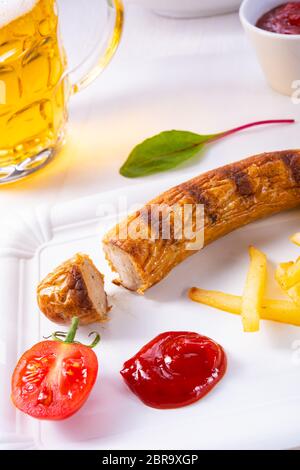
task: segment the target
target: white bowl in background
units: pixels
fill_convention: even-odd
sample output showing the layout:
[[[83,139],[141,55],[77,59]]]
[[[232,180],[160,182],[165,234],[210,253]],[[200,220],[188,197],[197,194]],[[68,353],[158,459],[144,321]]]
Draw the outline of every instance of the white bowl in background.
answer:
[[[295,35],[279,34],[272,32],[266,31],[255,26],[258,20],[263,14],[284,3],[284,0],[244,0],[240,9],[240,18],[246,33],[254,47],[259,61],[268,82],[273,89],[283,94],[291,96],[300,80],[300,35]],[[299,2],[300,0],[292,0]]]
[[[208,16],[232,12],[238,10],[242,0],[127,0],[128,2],[135,3],[146,7],[162,15],[174,17],[180,17],[184,18]]]

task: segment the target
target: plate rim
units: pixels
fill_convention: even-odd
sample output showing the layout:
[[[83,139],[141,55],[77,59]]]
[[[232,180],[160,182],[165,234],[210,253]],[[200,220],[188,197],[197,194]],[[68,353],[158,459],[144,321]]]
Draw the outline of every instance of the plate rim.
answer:
[[[94,217],[99,203],[112,202],[122,195],[128,197],[130,201],[134,200],[143,188],[143,198],[147,200],[152,197],[154,192],[159,192],[172,185],[179,183],[182,178],[168,178],[158,181],[154,188],[153,182],[144,183],[78,198],[51,206],[40,205],[19,217],[17,227],[12,228],[7,244],[2,245],[0,252],[0,258],[4,268],[11,270],[13,264],[15,272],[19,273],[19,284],[21,280],[21,270],[22,264],[32,260],[41,249],[50,243],[57,232],[66,230],[73,224],[77,224],[83,221],[87,222],[99,222],[108,215]],[[9,432],[4,430],[0,436],[0,448],[7,449],[24,449],[45,448],[36,436],[24,437],[20,432],[18,421],[19,411],[13,410],[16,415],[14,430]],[[12,289],[7,285],[0,283],[0,292],[7,290],[6,301],[6,306],[14,315],[14,320],[17,324],[19,312],[17,306],[16,299],[11,295]],[[294,411],[289,399],[284,400],[280,407],[286,413]],[[291,434],[287,447],[293,447],[297,445]],[[276,432],[272,428],[272,436],[267,447],[274,448],[272,440]],[[273,412],[265,409],[263,414],[270,418]],[[87,441],[86,449],[91,447],[96,441]],[[252,412],[262,418],[261,409],[257,407],[258,413]],[[250,439],[250,444],[260,446],[259,442],[254,443]],[[64,448],[73,448],[68,443]],[[41,423],[37,422],[33,424],[39,427]],[[298,434],[300,434],[300,420],[299,422]],[[266,436],[265,442],[269,441]],[[10,376],[8,372],[6,379]]]

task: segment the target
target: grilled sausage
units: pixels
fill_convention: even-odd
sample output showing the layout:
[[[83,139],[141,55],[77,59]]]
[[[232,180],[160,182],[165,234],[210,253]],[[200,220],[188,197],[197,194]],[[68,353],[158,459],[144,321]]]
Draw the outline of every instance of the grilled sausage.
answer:
[[[83,325],[95,322],[101,322],[107,320],[107,313],[109,310],[107,299],[103,284],[103,276],[97,269],[90,258],[84,254],[76,254],[73,258],[69,259],[58,267],[43,280],[39,284],[37,290],[37,298],[40,309],[51,321],[60,324],[69,324],[74,316],[79,317],[80,324]]]
[[[141,293],[164,278],[174,267],[197,250],[187,249],[191,239],[175,239],[172,235],[166,240],[160,230],[158,239],[123,235],[129,233],[132,226],[138,223],[141,233],[149,233],[151,224],[161,227],[163,218],[169,216],[166,208],[175,204],[181,206],[191,203],[194,208],[198,204],[204,205],[204,246],[234,230],[260,218],[300,205],[300,149],[262,154],[207,172],[173,188],[151,201],[141,210],[130,216],[105,235],[103,242],[104,251],[112,269],[119,274],[118,283],[131,290]],[[152,205],[162,208],[162,216],[156,215],[158,210],[151,211]]]

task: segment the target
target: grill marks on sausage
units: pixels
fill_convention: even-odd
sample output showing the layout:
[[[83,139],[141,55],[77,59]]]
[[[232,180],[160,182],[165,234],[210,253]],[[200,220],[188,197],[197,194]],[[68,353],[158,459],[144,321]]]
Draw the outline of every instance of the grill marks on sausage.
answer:
[[[219,169],[211,171],[209,180],[204,184],[201,183],[202,178],[195,178],[187,182],[183,183],[166,193],[166,197],[157,198],[156,202],[160,207],[156,210],[152,208],[151,203],[147,205],[141,210],[137,212],[131,223],[135,220],[139,222],[142,229],[149,230],[153,229],[162,246],[176,242],[172,222],[170,225],[170,233],[164,235],[164,226],[163,221],[168,215],[168,211],[161,208],[163,204],[193,204],[200,204],[204,206],[206,216],[210,224],[213,225],[222,222],[222,208],[223,200],[216,198],[214,192],[209,191],[219,186],[224,186],[224,196],[226,196],[226,192],[233,182],[237,198],[240,202],[244,201],[248,207],[251,202],[252,198],[256,196],[255,183],[251,174],[251,168],[255,168],[258,173],[256,181],[265,173],[261,162],[253,162],[254,167],[245,166],[244,162],[239,162]],[[279,159],[283,162],[296,185],[300,186],[300,158],[298,153],[290,152],[282,152]],[[136,256],[135,247],[133,243],[129,250],[131,255]],[[269,155],[269,163],[273,156],[266,154],[266,159]],[[278,172],[282,171],[282,167],[278,166]],[[148,258],[145,253],[145,260]]]
[[[158,239],[160,238],[164,239],[165,237],[163,231],[163,220],[164,216],[163,211],[163,206],[155,205],[146,205],[142,210],[138,212],[138,222],[142,225],[146,227],[147,232]]]
[[[209,219],[212,225],[218,223],[218,216],[216,204],[211,200],[207,193],[200,189],[199,185],[194,185],[189,183],[185,183],[180,187],[191,196],[196,204],[203,204],[205,208],[205,213]],[[231,169],[230,171],[226,170],[223,171],[224,178],[233,181],[238,195],[247,198],[253,195],[254,191],[248,174],[238,169]]]
[[[204,190],[199,187],[199,185],[191,183],[192,182],[187,182],[180,185],[180,189],[191,198],[195,204],[200,204],[204,206],[205,215],[209,218],[211,224],[215,224],[217,222],[218,218],[215,208],[211,200]]]
[[[297,185],[300,185],[300,161],[299,156],[292,153],[287,153],[282,156],[282,159],[285,164],[289,170],[291,175],[293,179]]]
[[[210,185],[208,185],[204,190],[198,182],[193,180],[181,185],[180,186],[181,191],[191,197],[195,204],[203,204],[205,208],[205,213],[212,225],[219,222],[219,218],[217,203],[209,194]],[[236,190],[236,195],[249,204],[251,200],[250,198],[255,197],[255,186],[249,175],[249,172],[238,164],[234,164],[229,167],[224,167],[222,173],[224,180],[232,181],[234,183]],[[300,184],[300,161],[299,154],[294,152],[283,152],[281,158],[288,169],[293,180],[298,187]],[[214,179],[214,172],[211,172],[211,178]]]
[[[179,192],[183,193],[188,197],[187,204],[191,198],[193,204],[200,204],[204,206],[205,214],[208,218],[211,225],[217,224],[219,220],[218,209],[216,202],[208,193],[209,187],[206,189],[201,188],[198,182],[194,182],[192,180],[178,186]],[[233,181],[238,195],[247,198],[254,195],[254,192],[251,180],[247,173],[237,167],[230,170],[224,170],[223,174],[225,180]],[[164,216],[162,211],[156,211],[148,205],[143,208],[137,215],[141,223],[155,230],[155,232],[159,234],[159,238],[166,239],[165,235],[163,232],[163,220]],[[171,233],[166,234],[169,242],[174,242],[174,235],[173,226],[171,223]]]
[[[239,172],[231,172],[229,176],[234,182],[236,186],[236,189],[239,195],[243,197],[248,197],[252,195],[254,193],[251,181],[247,173],[246,173],[242,171],[237,171]]]

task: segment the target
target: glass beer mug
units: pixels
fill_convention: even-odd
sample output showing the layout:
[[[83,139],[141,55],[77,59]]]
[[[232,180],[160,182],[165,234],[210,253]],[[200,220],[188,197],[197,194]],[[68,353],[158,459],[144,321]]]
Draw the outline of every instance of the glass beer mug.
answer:
[[[109,62],[115,51],[120,40],[123,22],[123,9],[121,0],[97,0],[105,3],[107,22],[105,44],[107,50],[102,50],[95,66],[75,83],[71,83],[65,51],[61,43],[58,21],[58,6],[56,0],[0,0],[0,184],[15,181],[39,169],[51,160],[63,143],[68,112],[67,112],[69,96],[78,92],[94,80]],[[88,8],[89,0],[82,0]]]

